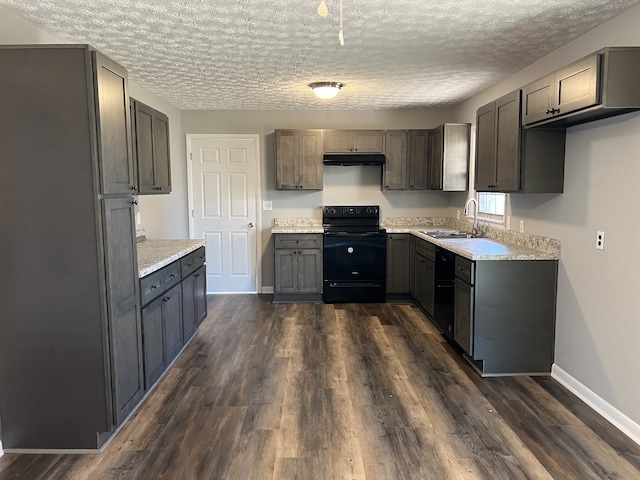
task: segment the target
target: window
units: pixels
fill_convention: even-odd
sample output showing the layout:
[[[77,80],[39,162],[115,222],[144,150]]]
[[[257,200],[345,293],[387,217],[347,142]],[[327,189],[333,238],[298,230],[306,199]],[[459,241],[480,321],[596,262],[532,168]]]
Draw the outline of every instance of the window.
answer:
[[[505,217],[506,193],[488,193],[482,192],[478,194],[478,205],[479,217],[483,219],[498,223],[504,223]]]

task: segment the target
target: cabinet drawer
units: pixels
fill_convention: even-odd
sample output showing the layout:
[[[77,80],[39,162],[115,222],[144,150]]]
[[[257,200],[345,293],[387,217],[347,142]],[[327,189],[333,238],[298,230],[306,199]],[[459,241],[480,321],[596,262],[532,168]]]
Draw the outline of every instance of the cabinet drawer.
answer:
[[[181,278],[180,269],[180,262],[176,261],[160,270],[162,278],[163,286],[163,290],[165,290],[180,282]]]
[[[416,239],[415,249],[416,253],[430,260],[435,262],[436,246],[430,242],[420,239]]]
[[[140,280],[140,285],[141,305],[145,305],[162,293],[166,289],[163,285],[163,276],[164,274],[163,269],[150,274]]]
[[[322,248],[323,244],[323,238],[322,234],[275,234],[275,248],[283,248],[287,249],[296,248]]]
[[[205,250],[203,246],[193,252],[185,256],[180,260],[182,277],[184,278],[197,269],[202,266],[205,262]]]
[[[460,256],[456,256],[455,261],[455,275],[469,284],[473,285],[475,280],[475,262],[472,261]]]

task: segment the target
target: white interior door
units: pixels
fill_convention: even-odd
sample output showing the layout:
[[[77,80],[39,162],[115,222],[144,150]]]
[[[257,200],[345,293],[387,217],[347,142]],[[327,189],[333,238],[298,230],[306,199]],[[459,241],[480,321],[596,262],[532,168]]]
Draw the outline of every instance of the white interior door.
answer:
[[[192,238],[201,238],[206,240],[207,293],[257,293],[257,234],[258,230],[257,205],[259,198],[258,135],[212,135],[187,135],[187,154],[189,161],[189,205],[191,209],[190,234]]]

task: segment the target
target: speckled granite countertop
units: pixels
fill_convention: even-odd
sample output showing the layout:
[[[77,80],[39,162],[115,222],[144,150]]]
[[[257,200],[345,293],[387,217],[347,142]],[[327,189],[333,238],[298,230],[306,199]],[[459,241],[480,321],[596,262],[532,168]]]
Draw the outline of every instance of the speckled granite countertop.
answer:
[[[421,230],[452,229],[463,231],[471,231],[471,225],[467,219],[459,220],[446,217],[394,217],[381,219],[381,227],[385,228],[388,233],[410,233],[471,260],[558,260],[560,256],[560,242],[555,239],[505,230],[491,226],[481,225],[479,231],[487,238],[436,239],[422,233]],[[320,219],[276,219],[271,233],[323,233]]]
[[[200,247],[206,245],[206,240],[145,240],[137,243],[138,268],[139,278],[146,276],[190,253]]]
[[[324,231],[321,219],[313,218],[276,218],[274,221],[274,226],[271,231],[271,233],[323,233]]]

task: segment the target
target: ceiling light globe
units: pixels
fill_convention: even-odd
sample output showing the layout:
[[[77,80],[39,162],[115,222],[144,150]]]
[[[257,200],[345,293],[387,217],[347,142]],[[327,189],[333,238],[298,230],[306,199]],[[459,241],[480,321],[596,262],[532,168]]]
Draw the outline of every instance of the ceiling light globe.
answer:
[[[313,89],[314,93],[321,99],[329,99],[333,98],[338,94],[340,89],[345,85],[339,82],[315,82],[308,85]]]

